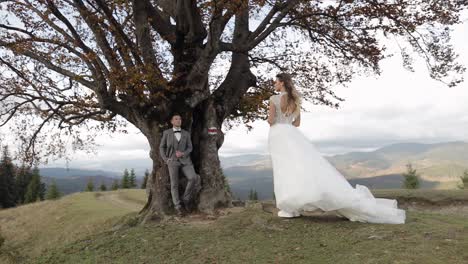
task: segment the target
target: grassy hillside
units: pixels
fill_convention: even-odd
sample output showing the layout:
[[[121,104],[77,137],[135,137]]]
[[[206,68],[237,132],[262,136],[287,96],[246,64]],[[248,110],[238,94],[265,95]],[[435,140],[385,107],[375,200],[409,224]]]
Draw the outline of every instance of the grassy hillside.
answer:
[[[378,190],[374,193],[379,197],[396,197],[408,211],[407,223],[403,225],[381,225],[350,222],[330,214],[312,213],[300,218],[292,219],[277,218],[273,202],[251,203],[245,207],[238,207],[222,210],[215,216],[197,215],[144,226],[133,226],[131,219],[146,201],[144,190],[120,190],[115,192],[73,194],[57,201],[49,201],[0,211],[0,224],[7,241],[5,247],[0,250],[0,263],[173,263],[368,263],[468,263],[468,191],[402,190]],[[123,222],[122,217],[130,224],[117,227]]]
[[[110,228],[118,222],[122,216],[136,212],[142,208],[146,200],[146,193],[142,190],[120,190],[109,192],[92,192],[75,193],[54,201],[44,201],[4,210],[0,210],[0,231],[7,241],[4,246],[5,252],[9,252],[0,259],[0,263],[11,258],[21,264],[23,259],[36,256],[45,249],[52,248],[59,244],[66,244]]]

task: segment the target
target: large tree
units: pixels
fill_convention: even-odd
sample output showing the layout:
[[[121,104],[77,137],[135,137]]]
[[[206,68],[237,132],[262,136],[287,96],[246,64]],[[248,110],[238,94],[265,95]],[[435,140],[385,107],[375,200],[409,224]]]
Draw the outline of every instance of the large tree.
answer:
[[[137,186],[136,181],[136,177],[135,170],[132,168],[130,171],[130,173],[128,179],[128,186],[129,188],[133,188]]]
[[[121,187],[122,189],[126,189],[130,188],[130,176],[127,168],[125,168],[122,178],[121,182]]]
[[[227,128],[239,121],[246,123],[266,116],[267,98],[272,94],[267,73],[287,70],[294,74],[297,86],[307,100],[336,107],[340,101],[331,88],[349,82],[357,73],[380,73],[379,62],[390,54],[384,50],[387,39],[398,41],[405,67],[410,69],[416,53],[425,61],[431,76],[452,86],[457,84],[464,69],[455,62],[456,57],[449,43],[450,26],[459,22],[459,14],[467,1],[453,0],[408,0],[404,1],[350,0],[307,1],[301,0],[94,0],[0,0],[4,15],[0,24],[0,44],[2,75],[0,80],[1,124],[11,123],[10,128],[19,134],[28,158],[63,154],[68,136],[77,150],[92,144],[92,131],[108,129],[111,133],[131,122],[148,140],[153,167],[147,186],[149,199],[141,214],[143,220],[158,219],[172,212],[167,169],[158,153],[162,131],[169,127],[168,120],[175,110],[183,117],[183,127],[192,133],[193,148],[192,157],[196,170],[201,176],[203,188],[198,198],[198,209],[209,212],[217,207],[229,204],[230,196],[226,190],[217,151],[223,143],[223,123]]]

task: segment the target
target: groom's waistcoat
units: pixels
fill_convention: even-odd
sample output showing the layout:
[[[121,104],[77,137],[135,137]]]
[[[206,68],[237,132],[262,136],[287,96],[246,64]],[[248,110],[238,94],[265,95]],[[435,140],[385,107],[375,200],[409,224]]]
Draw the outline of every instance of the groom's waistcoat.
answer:
[[[169,158],[173,161],[178,161],[184,165],[192,163],[190,158],[190,154],[192,150],[192,146],[190,133],[188,131],[181,129],[181,135],[180,140],[177,140],[175,133],[172,128],[164,131],[163,134],[160,145],[160,154],[163,160],[167,163]],[[184,157],[177,158],[175,154],[177,150],[184,153]]]

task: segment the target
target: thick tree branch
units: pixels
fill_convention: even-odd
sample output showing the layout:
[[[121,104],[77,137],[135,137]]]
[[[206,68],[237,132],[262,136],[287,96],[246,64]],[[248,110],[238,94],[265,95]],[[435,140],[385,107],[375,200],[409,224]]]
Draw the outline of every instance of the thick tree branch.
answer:
[[[148,21],[148,15],[147,6],[145,1],[137,0],[133,0],[134,14],[134,21],[136,29],[137,44],[142,55],[144,63],[151,69],[156,78],[153,78],[166,83],[156,58],[152,43],[152,38],[150,32]],[[160,87],[155,80],[149,85],[150,90],[156,92]]]
[[[227,9],[224,14],[222,8],[220,7],[216,10],[216,4],[210,24],[210,28],[207,42],[202,53],[193,66],[187,78],[187,89],[194,91],[191,97],[185,100],[186,104],[193,108],[199,103],[209,97],[210,93],[206,78],[204,78],[207,74],[211,65],[218,54],[222,51],[220,47],[221,43],[220,39],[225,28],[230,19],[238,12],[244,8],[244,12],[247,8],[244,1],[240,1],[236,8]]]
[[[165,16],[162,12],[155,8],[149,0],[144,0],[150,24],[155,31],[159,33],[161,37],[173,46],[176,42],[176,27],[171,24],[169,17]]]
[[[202,41],[206,36],[206,30],[203,24],[201,19],[200,12],[197,6],[196,0],[177,0],[176,3],[176,26],[177,34],[182,34],[184,38],[184,42],[189,43],[196,43]]]
[[[213,93],[215,100],[218,117],[221,122],[229,115],[231,114],[234,109],[238,104],[248,89],[256,84],[256,78],[250,70],[250,66],[248,54],[247,52],[233,52],[232,57],[232,62],[228,74],[223,82]],[[236,14],[233,38],[233,46],[239,45],[245,42],[249,36],[249,11],[247,8]],[[225,100],[225,98],[229,98],[229,100]]]
[[[261,42],[271,34],[274,30],[280,26],[280,22],[288,15],[289,11],[293,9],[301,0],[288,0],[282,4],[278,7],[275,5],[259,26],[249,38],[246,46],[248,51],[254,48]],[[277,12],[278,14],[271,23],[269,23],[273,17]]]

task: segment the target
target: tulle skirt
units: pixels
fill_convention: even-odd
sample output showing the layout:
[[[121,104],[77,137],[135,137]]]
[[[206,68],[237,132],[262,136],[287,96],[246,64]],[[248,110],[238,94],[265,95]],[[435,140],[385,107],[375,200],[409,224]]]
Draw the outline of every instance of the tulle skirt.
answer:
[[[319,209],[326,211],[332,211],[353,221],[380,223],[401,224],[405,222],[406,215],[404,210],[398,209],[396,200],[375,198],[366,186],[358,185],[354,189],[341,173],[325,159],[305,135],[294,125],[277,123],[270,127],[268,139],[268,146],[272,161],[274,182],[274,189],[277,208],[290,213],[297,213],[303,211],[313,211]]]

